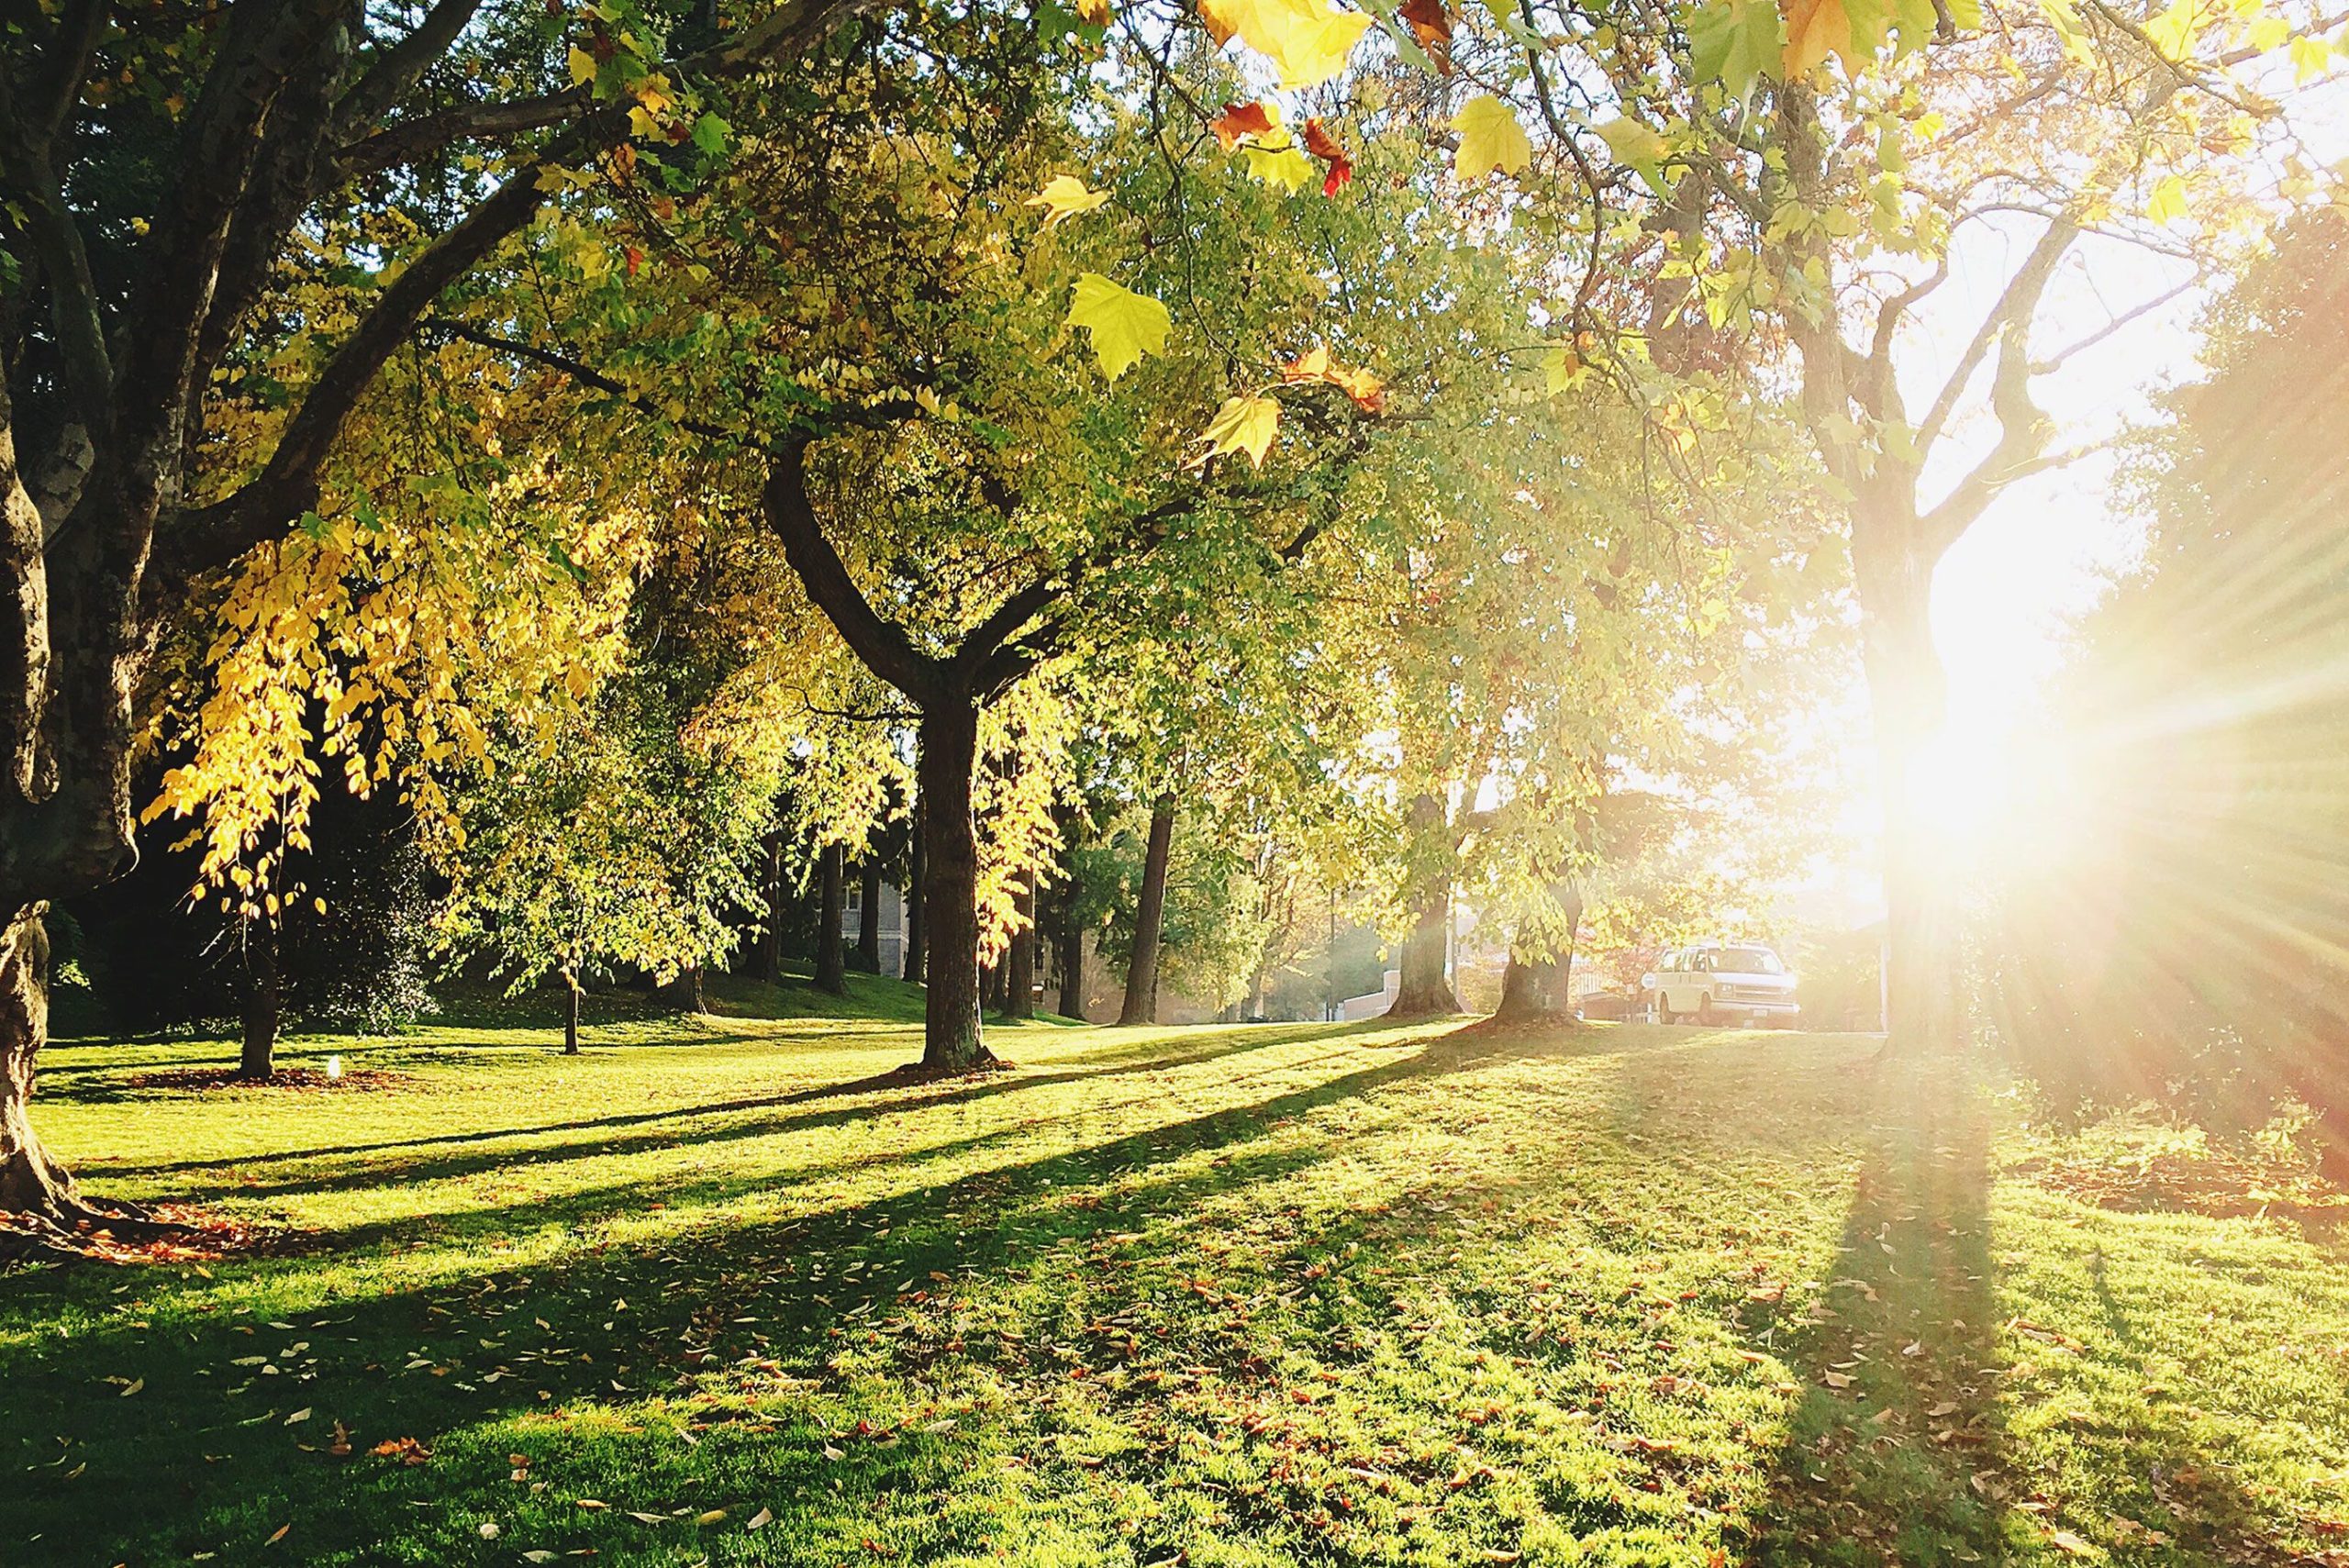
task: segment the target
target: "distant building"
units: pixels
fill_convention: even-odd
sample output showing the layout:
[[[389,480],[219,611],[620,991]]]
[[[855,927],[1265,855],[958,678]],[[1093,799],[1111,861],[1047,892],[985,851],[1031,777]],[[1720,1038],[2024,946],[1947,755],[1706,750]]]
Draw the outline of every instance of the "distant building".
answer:
[[[903,978],[905,960],[905,900],[900,888],[885,881],[879,884],[879,973],[885,977]],[[852,963],[861,932],[863,914],[863,889],[859,881],[852,879],[847,887],[842,919],[842,936]]]

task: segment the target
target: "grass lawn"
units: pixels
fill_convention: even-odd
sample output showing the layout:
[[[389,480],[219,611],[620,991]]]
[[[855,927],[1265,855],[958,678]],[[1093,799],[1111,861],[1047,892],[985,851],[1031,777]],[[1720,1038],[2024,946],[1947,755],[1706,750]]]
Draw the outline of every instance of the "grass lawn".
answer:
[[[767,1563],[1342,1564],[2349,1561],[2349,1255],[2313,1222],[2096,1207],[1996,1087],[1869,1071],[1870,1039],[1601,1025],[1545,1036],[1333,1025],[1120,1031],[1039,1024],[994,1034],[1016,1072],[923,1086],[881,1079],[916,1051],[906,992],[864,981],[856,1018],[809,1018],[798,994],[731,993],[725,1017],[604,1024],[577,1060],[551,1054],[551,1030],[451,1027],[391,1044],[298,1040],[287,1058],[395,1074],[367,1088],[176,1091],[139,1076],[230,1057],[221,1046],[63,1046],[50,1058],[36,1114],[47,1138],[99,1192],[191,1199],[267,1229],[273,1251],[213,1265],[20,1272],[0,1284],[0,1563]]]

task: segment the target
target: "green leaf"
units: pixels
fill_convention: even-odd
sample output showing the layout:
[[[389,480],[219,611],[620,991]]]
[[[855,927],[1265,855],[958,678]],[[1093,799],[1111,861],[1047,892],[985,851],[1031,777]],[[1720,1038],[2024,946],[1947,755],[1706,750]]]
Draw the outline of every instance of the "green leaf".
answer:
[[[695,146],[704,153],[715,156],[724,152],[731,128],[726,121],[715,113],[705,112],[696,118],[691,129],[691,139]]]
[[[1692,68],[1698,78],[1720,81],[1733,97],[1743,98],[1756,83],[1776,68],[1782,50],[1781,19],[1776,6],[1766,0],[1708,0],[1688,21]]]

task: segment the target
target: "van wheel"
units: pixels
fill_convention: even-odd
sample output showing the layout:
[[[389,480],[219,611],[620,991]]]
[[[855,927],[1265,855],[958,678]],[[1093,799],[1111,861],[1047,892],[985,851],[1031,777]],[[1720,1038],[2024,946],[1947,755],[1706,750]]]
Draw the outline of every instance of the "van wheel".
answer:
[[[1697,1022],[1702,1027],[1717,1027],[1719,1021],[1712,1004],[1712,998],[1709,994],[1701,995],[1696,1015]]]
[[[1676,1022],[1675,1016],[1668,1007],[1664,994],[1659,993],[1653,1009],[1653,1021],[1660,1025],[1671,1025]]]

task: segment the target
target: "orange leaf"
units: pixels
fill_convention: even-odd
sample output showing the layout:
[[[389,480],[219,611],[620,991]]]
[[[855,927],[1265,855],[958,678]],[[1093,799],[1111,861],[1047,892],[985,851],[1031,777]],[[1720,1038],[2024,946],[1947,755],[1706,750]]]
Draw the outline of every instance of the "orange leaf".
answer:
[[[1221,114],[1209,124],[1222,148],[1229,152],[1245,137],[1268,134],[1272,128],[1272,121],[1264,105],[1261,101],[1243,104],[1228,104]]]
[[[1397,12],[1416,39],[1445,74],[1450,72],[1449,52],[1453,35],[1453,25],[1444,0],[1406,0]]]

